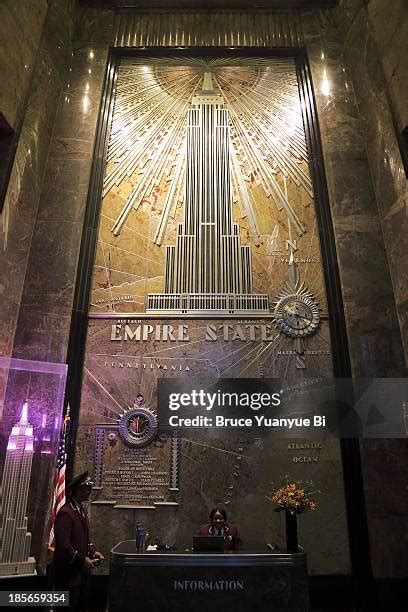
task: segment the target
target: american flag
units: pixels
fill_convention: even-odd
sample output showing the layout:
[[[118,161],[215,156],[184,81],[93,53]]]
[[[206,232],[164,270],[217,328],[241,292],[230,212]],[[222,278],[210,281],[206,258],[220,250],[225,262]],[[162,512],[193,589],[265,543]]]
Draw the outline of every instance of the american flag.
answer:
[[[53,500],[51,518],[51,528],[49,538],[49,548],[54,550],[55,544],[54,524],[56,516],[59,510],[66,503],[65,486],[66,464],[67,455],[66,452],[66,443],[69,429],[70,417],[70,409],[68,405],[64,420],[60,438],[56,468],[55,485],[53,496]]]

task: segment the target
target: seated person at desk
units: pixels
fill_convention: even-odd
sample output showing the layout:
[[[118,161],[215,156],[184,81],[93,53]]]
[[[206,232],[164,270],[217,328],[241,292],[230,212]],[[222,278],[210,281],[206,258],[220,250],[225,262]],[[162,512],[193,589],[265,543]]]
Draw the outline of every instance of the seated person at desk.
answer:
[[[213,508],[210,513],[209,517],[211,522],[201,526],[198,532],[198,535],[203,536],[224,536],[224,550],[239,550],[242,546],[241,538],[240,538],[237,526],[233,523],[227,523],[227,514],[225,510],[221,508]]]

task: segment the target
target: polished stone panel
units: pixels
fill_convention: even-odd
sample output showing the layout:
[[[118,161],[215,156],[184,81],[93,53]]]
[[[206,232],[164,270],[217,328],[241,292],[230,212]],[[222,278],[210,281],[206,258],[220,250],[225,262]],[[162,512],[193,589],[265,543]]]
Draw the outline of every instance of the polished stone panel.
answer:
[[[111,44],[114,36],[114,14],[113,10],[78,6],[76,10],[75,23],[74,40],[82,40],[91,43],[102,43]]]
[[[390,277],[375,193],[371,181],[371,173],[366,154],[366,146],[364,134],[343,45],[336,29],[322,17],[305,20],[305,36],[310,31],[310,43],[308,47],[316,96],[335,235],[353,370],[355,376],[399,375],[403,358],[399,327],[395,307],[393,288]],[[320,32],[320,39],[316,38],[316,32]],[[373,358],[367,359],[368,352]]]
[[[373,32],[377,45],[393,107],[395,112],[398,127],[400,131],[408,125],[408,89],[406,83],[406,76],[408,72],[408,55],[406,51],[406,42],[408,38],[408,6],[405,0],[393,0],[391,12],[388,3],[381,0],[370,0],[367,9]]]
[[[337,21],[327,14],[311,15],[305,22],[321,130],[344,302],[353,372],[356,377],[364,372],[369,376],[396,376],[405,374],[401,335],[407,348],[406,247],[406,207],[405,182],[393,127],[377,50],[371,37],[362,0],[345,0],[340,7]],[[391,576],[406,573],[406,540],[407,526],[404,487],[399,483],[399,467],[406,464],[406,445],[397,439],[378,442],[366,440],[361,443],[362,460],[373,571],[376,576]],[[338,110],[351,114],[356,129],[354,133],[332,119]],[[386,502],[392,473],[397,475],[392,484],[391,503]],[[333,142],[338,137],[343,146],[337,150]],[[342,66],[343,78],[335,68],[333,64]]]
[[[372,563],[375,576],[388,576],[406,578],[408,563],[408,532],[407,528],[408,504],[406,492],[406,459],[407,449],[406,440],[397,440],[363,440],[362,445],[364,480],[370,527]]]
[[[33,71],[22,127],[1,220],[0,233],[0,265],[2,272],[0,287],[0,309],[2,313],[2,334],[0,338],[0,355],[11,355],[24,281],[26,277],[27,264],[48,155],[48,151],[64,74],[72,23],[70,16],[73,4],[72,0],[65,0],[62,2],[42,3],[49,5],[34,63],[31,67]],[[32,19],[26,13],[26,9],[22,6],[23,15],[27,16],[27,25],[32,25]],[[36,13],[39,3],[31,3],[31,9]],[[20,31],[19,38],[24,39]]]
[[[95,45],[80,45],[74,46],[67,66],[48,155],[37,218],[27,270],[27,279],[25,283],[14,346],[14,355],[46,360],[65,361],[69,335],[70,322],[82,233],[82,227],[92,161],[93,146],[106,61],[106,48]],[[58,320],[56,326],[51,325],[52,320]]]
[[[48,4],[47,0],[20,0],[16,2],[12,0],[4,0],[0,6],[0,71],[2,81],[0,91],[0,108],[11,126],[15,129],[18,125],[24,112],[24,102],[30,86],[30,80],[35,64],[44,22],[47,16]]]
[[[30,305],[21,305],[19,315],[20,320],[24,320],[24,326],[17,325],[13,353],[16,357],[25,358],[29,354],[31,359],[40,361],[48,359],[51,361],[62,363],[65,358],[65,345],[66,339],[69,334],[71,318],[66,312],[66,307],[61,307],[53,306],[52,312],[47,311],[48,303],[43,306],[41,296],[37,296],[39,306]]]
[[[406,285],[406,271],[408,267],[407,245],[408,193],[405,173],[394,128],[401,129],[407,124],[402,109],[406,107],[406,87],[401,86],[401,73],[407,56],[403,51],[403,43],[406,39],[407,11],[406,3],[397,2],[391,13],[384,3],[371,1],[367,9],[361,1],[342,0],[337,11],[345,42],[345,51],[353,82],[353,87],[358,105],[365,137],[365,142],[384,241],[405,353],[405,360],[408,361],[408,337],[405,321]],[[400,359],[401,372],[404,361]]]

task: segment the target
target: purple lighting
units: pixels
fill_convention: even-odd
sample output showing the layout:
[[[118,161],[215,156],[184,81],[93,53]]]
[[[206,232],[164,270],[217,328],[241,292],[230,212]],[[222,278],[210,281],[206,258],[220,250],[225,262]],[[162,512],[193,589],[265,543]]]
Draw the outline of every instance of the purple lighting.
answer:
[[[27,531],[27,518],[26,513],[33,454],[33,444],[34,438],[32,425],[28,420],[28,404],[26,400],[23,405],[20,421],[13,426],[8,442],[1,484],[1,490],[3,494],[1,499],[2,513],[1,531],[2,537],[0,548],[0,576],[24,573],[35,573],[35,561],[30,557],[31,533]]]
[[[62,417],[67,369],[67,364],[0,357],[0,371],[5,373],[4,405],[0,406],[1,435],[0,433],[0,585],[3,577],[35,576],[37,567],[41,574],[45,573],[48,548],[48,527],[45,523],[52,503],[53,487],[50,476],[55,470]]]
[[[28,424],[28,403],[26,400],[23,405],[21,416],[19,423],[22,424]]]

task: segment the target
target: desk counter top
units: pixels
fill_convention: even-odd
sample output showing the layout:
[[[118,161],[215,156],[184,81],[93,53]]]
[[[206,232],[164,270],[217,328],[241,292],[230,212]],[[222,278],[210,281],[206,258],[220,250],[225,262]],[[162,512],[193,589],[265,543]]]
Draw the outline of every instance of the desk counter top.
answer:
[[[242,551],[210,552],[180,551],[152,551],[140,553],[136,551],[135,540],[126,540],[117,544],[111,551],[112,563],[117,564],[147,565],[186,566],[280,566],[306,566],[306,553],[291,554],[283,552],[270,553]]]

